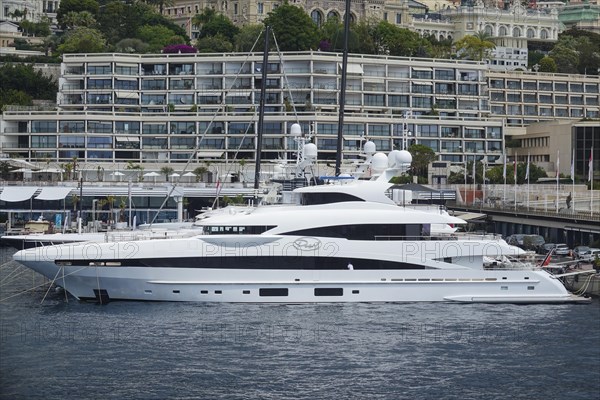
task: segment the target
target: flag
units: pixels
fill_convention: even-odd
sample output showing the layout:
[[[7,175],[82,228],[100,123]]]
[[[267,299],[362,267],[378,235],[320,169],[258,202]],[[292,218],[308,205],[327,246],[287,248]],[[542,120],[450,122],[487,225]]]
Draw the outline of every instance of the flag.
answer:
[[[504,181],[506,181],[507,173],[507,159],[506,152],[504,152],[504,158],[503,173],[503,177]]]
[[[588,171],[588,181],[591,182],[593,177],[593,148],[591,148],[590,153],[589,161],[588,166],[589,170]]]
[[[474,158],[473,164],[473,168],[472,172],[473,178],[473,184],[477,183],[476,182],[476,162]]]
[[[516,156],[515,154],[515,159],[513,163],[514,167],[513,176],[514,174],[514,183],[517,184],[517,163]]]
[[[527,180],[529,179],[530,163],[530,155],[528,152],[527,162],[525,178],[525,180]]]
[[[219,178],[216,185],[216,195],[217,197],[221,194],[220,193],[222,187],[220,178]]]
[[[549,264],[551,261],[552,255],[555,249],[555,247],[553,247],[548,253],[545,257],[541,264],[542,267],[549,265]]]

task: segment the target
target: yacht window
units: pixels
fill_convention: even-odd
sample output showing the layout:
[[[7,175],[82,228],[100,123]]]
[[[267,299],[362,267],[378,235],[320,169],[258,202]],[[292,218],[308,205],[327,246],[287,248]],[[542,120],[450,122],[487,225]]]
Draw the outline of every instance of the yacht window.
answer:
[[[349,194],[343,193],[303,193],[301,199],[301,205],[313,205],[335,203],[342,202],[361,201],[365,201],[358,197]]]
[[[314,291],[314,295],[317,296],[343,296],[343,288],[315,288]]]
[[[288,288],[260,288],[259,291],[259,296],[264,297],[284,297],[288,296]]]
[[[358,224],[356,225],[345,225],[327,226],[288,232],[282,233],[283,235],[331,237],[345,238],[349,240],[420,240],[424,231],[422,224]]]
[[[208,235],[221,234],[261,234],[276,227],[277,226],[203,226],[203,233]]]

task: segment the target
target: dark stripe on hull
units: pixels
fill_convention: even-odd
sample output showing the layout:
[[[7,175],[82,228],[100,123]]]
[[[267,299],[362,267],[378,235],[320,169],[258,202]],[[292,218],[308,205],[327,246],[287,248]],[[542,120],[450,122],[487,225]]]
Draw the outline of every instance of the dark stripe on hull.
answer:
[[[149,267],[172,268],[241,269],[274,270],[342,270],[349,269],[349,264],[356,270],[421,270],[426,268],[422,265],[402,262],[342,257],[296,256],[228,256],[226,257],[191,257],[169,258],[92,260],[56,260],[57,264],[77,266],[109,266],[114,265],[115,268],[124,267]]]

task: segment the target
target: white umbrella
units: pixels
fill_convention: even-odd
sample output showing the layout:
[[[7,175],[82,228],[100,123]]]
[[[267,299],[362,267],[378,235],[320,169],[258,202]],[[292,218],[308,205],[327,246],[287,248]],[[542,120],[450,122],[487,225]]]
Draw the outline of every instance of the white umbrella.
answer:
[[[170,177],[172,178],[176,178],[182,176],[178,173],[175,172],[171,174]],[[174,181],[174,179],[171,180]]]
[[[182,175],[185,177],[197,177],[195,176],[197,175],[192,172],[188,172]],[[190,181],[191,183],[191,180]]]
[[[54,173],[61,173],[65,171],[63,169],[55,168],[48,167],[40,170],[37,172]]]
[[[145,177],[153,177],[154,179],[154,183],[156,183],[156,177],[161,175],[155,172],[149,172],[142,175]]]
[[[117,171],[115,172],[114,172],[110,175],[113,176],[118,176],[120,181],[121,178],[119,178],[125,175],[125,174],[121,172]]]
[[[30,169],[24,168],[20,168],[15,170],[9,171],[12,172],[19,173],[34,172]]]

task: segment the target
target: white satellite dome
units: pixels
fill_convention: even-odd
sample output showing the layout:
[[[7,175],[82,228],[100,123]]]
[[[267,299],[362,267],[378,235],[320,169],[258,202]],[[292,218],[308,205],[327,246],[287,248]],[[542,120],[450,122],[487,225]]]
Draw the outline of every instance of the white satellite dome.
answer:
[[[399,164],[408,164],[412,163],[412,157],[411,153],[406,150],[400,150],[396,155],[396,162]]]
[[[363,149],[365,154],[373,155],[376,151],[376,147],[375,143],[371,141],[368,141],[364,144]]]
[[[304,156],[307,158],[312,158],[316,159],[318,154],[318,149],[316,145],[312,143],[307,143],[304,147]]]
[[[377,153],[373,155],[372,160],[372,168],[375,170],[381,171],[385,170],[388,166],[388,157],[383,153]]]
[[[393,167],[398,166],[398,159],[400,151],[396,150],[394,150],[390,152],[388,156],[388,167],[392,168]]]
[[[302,134],[301,126],[299,124],[295,123],[290,126],[290,135],[295,136],[301,136]]]

